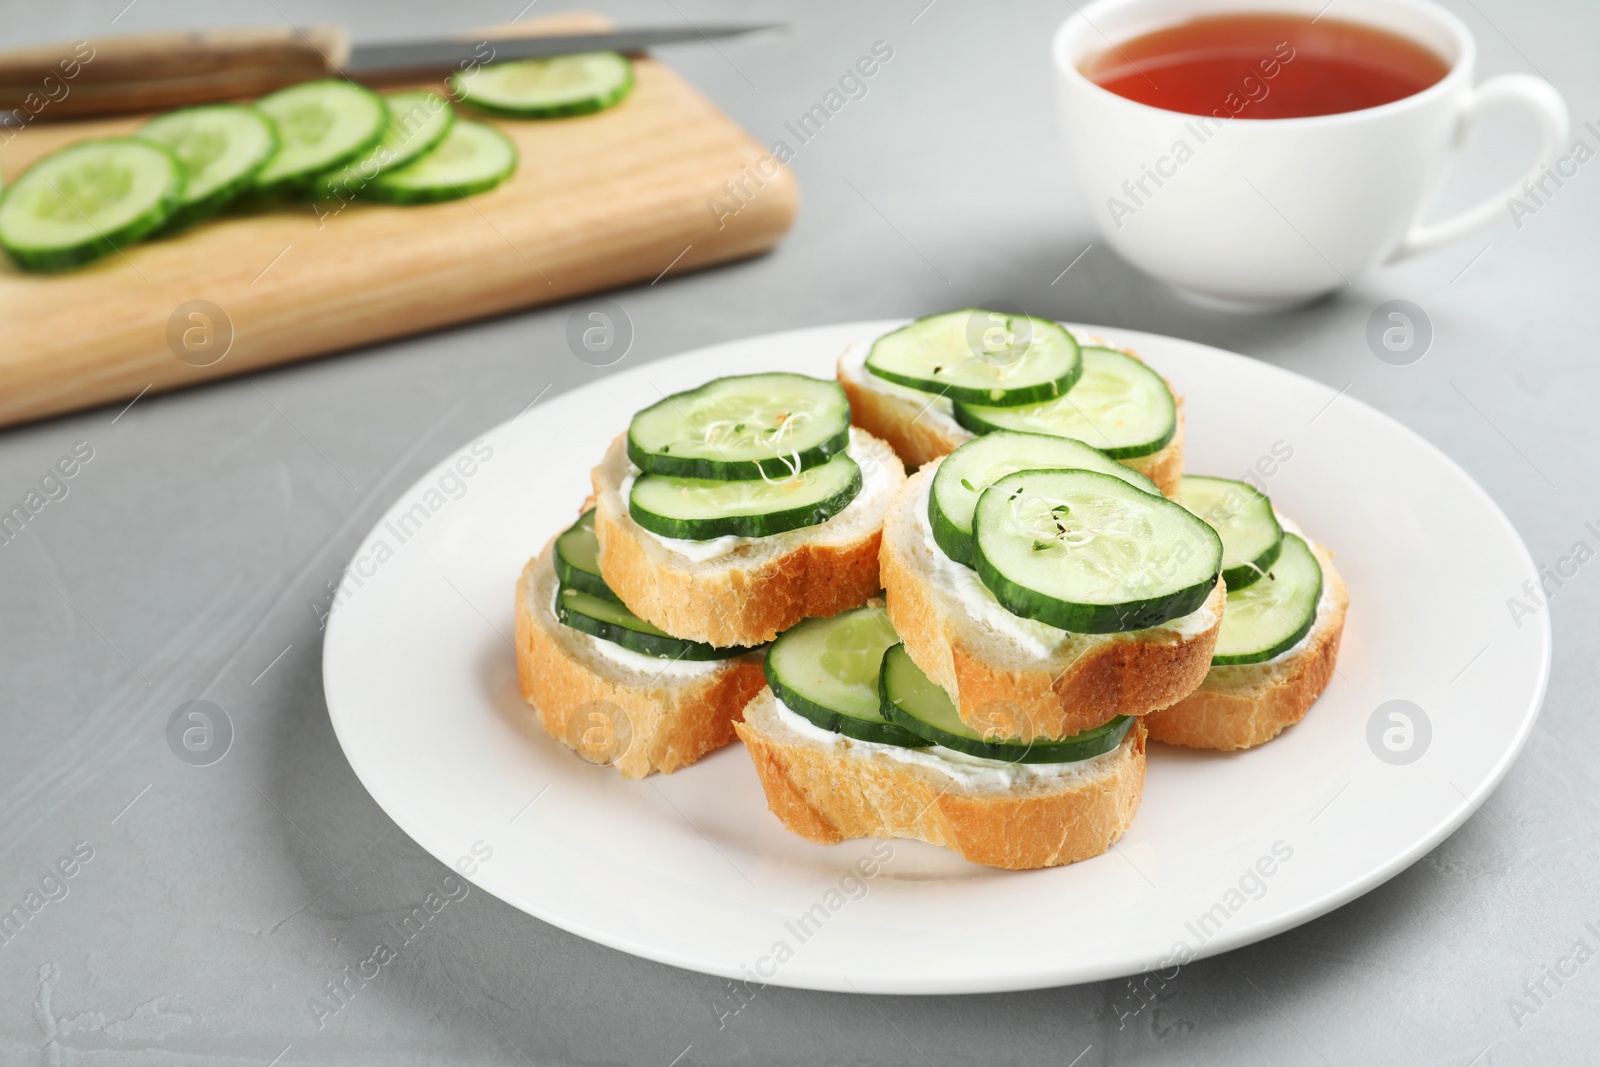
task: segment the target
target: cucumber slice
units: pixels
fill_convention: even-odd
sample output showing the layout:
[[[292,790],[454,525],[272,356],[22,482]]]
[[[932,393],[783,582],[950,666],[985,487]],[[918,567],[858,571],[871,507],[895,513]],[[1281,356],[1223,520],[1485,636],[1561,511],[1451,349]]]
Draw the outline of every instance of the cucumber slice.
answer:
[[[820,464],[849,445],[850,407],[840,384],[793,373],[766,373],[719,378],[697,388],[673,395],[635,414],[629,428],[628,453],[633,463],[646,473],[727,480],[783,477]]]
[[[55,271],[71,268],[117,251],[159,228],[179,205],[185,179],[179,159],[166,147],[131,138],[110,138],[77,142],[38,160],[17,177],[0,200],[0,245],[20,268],[32,271]]]
[[[598,564],[598,544],[594,526],[594,508],[582,514],[574,525],[557,537],[554,547],[554,566],[561,585],[604,599],[620,602],[620,598],[609,587],[602,577]]]
[[[865,370],[887,381],[962,401],[999,406],[1030,404],[1059,397],[1072,388],[1084,369],[1077,342],[1064,328],[1051,320],[974,308],[927,316],[876,340],[865,361]]]
[[[675,638],[635,615],[619,602],[603,599],[575,589],[562,587],[557,594],[556,611],[559,621],[572,628],[644,655],[673,660],[702,661],[731,658],[750,650],[743,647],[719,648],[706,643]]]
[[[384,100],[387,116],[387,124],[379,143],[357,160],[318,178],[319,191],[323,196],[349,199],[359,195],[378,174],[404,166],[437,146],[448,133],[455,121],[455,112],[446,99],[437,93],[419,90],[385,94]]]
[[[316,175],[354,160],[378,143],[386,128],[389,115],[382,97],[366,88],[336,78],[300,83],[258,99],[256,106],[276,124],[281,146],[255,177],[255,187],[266,192],[286,191],[310,184]]]
[[[1007,475],[982,491],[974,517],[975,568],[981,581],[1010,613],[1075,633],[1113,633],[1145,629],[1196,611],[1218,583],[1223,544],[1215,531],[1183,507],[1106,474],[1081,470],[1033,470]]]
[[[278,152],[279,140],[275,125],[257,108],[238,104],[216,104],[179,109],[153,118],[136,131],[135,137],[165,146],[177,156],[184,169],[187,180],[177,209],[164,225],[168,232],[183,227],[215,213],[253,184],[256,173]]]
[[[763,537],[822,523],[844,509],[862,489],[863,477],[857,464],[845,453],[838,453],[822,464],[781,480],[752,480],[724,481],[641,474],[631,487],[629,513],[641,527],[666,538],[704,540],[725,536]]]
[[[821,728],[864,741],[907,747],[926,747],[927,740],[883,719],[878,682],[884,651],[899,641],[883,607],[868,605],[830,617],[807,619],[781,634],[768,651],[763,667],[769,684],[781,703]]]
[[[1003,428],[1076,438],[1116,459],[1134,458],[1159,451],[1172,441],[1177,429],[1177,409],[1175,400],[1162,377],[1138,359],[1107,348],[1086,347],[1082,350],[1083,374],[1065,397],[1043,403],[1008,407],[955,403],[954,416],[961,425],[979,435]]]
[[[934,477],[929,496],[929,518],[935,542],[953,561],[973,566],[972,519],[981,491],[998,479],[1021,470],[1063,468],[1091,470],[1116,477],[1141,490],[1159,495],[1159,488],[1147,477],[1109,458],[1082,442],[1067,438],[1011,431],[998,431],[964,443],[942,461]]]
[[[1176,501],[1212,526],[1221,537],[1224,551],[1222,576],[1230,595],[1256,582],[1279,557],[1284,535],[1268,497],[1244,482],[1212,477],[1186,475],[1182,478]]]
[[[883,716],[931,743],[965,754],[1010,763],[1062,763],[1082,761],[1109,752],[1121,744],[1133,721],[1130,716],[1119,716],[1098,727],[1064,738],[1052,740],[1006,740],[994,730],[980,731],[962,720],[950,697],[920,670],[900,643],[885,652],[878,686]]]
[[[542,59],[532,59],[480,66],[451,76],[450,89],[457,98],[486,113],[503,117],[544,119],[582,115],[612,107],[626,97],[635,85],[631,60],[615,52],[592,52]]]
[[[382,173],[365,188],[364,194],[372,199],[395,204],[428,203],[464,198],[493,188],[507,179],[515,171],[518,156],[514,144],[497,129],[486,124],[462,120],[454,122],[438,145],[408,164]]]
[[[1268,660],[1298,644],[1314,626],[1322,589],[1322,568],[1304,540],[1293,534],[1284,534],[1280,556],[1261,579],[1240,590],[1229,589],[1222,624],[1212,662],[1214,666],[1257,663]]]

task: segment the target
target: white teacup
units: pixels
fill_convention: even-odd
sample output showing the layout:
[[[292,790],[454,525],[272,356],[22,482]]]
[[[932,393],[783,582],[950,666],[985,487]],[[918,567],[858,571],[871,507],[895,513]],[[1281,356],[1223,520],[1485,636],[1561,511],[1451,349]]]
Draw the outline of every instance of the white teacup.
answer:
[[[1300,303],[1339,287],[1379,261],[1413,256],[1488,225],[1557,152],[1569,132],[1566,106],[1553,86],[1529,74],[1500,75],[1474,89],[1475,40],[1457,17],[1425,0],[1338,0],[1328,16],[1389,30],[1430,48],[1450,66],[1447,76],[1422,92],[1379,107],[1314,117],[1279,119],[1207,118],[1155,108],[1114,94],[1083,75],[1080,64],[1114,44],[1199,15],[1266,11],[1314,15],[1329,7],[1328,0],[1095,0],[1064,21],[1053,39],[1057,92],[1071,171],[1106,242],[1137,267],[1207,302],[1254,310]],[[1536,162],[1505,191],[1442,221],[1420,225],[1419,209],[1444,163],[1485,109],[1505,101],[1522,105],[1538,124],[1541,141]]]

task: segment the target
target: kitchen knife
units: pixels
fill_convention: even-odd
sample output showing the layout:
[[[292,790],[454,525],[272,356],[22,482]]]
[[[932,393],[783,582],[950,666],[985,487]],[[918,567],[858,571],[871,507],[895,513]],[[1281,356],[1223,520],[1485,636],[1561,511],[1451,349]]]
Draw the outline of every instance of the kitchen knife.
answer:
[[[119,36],[0,53],[0,124],[25,125],[33,121],[146,111],[217,100],[250,97],[313,78],[340,76],[379,84],[440,75],[475,64],[594,51],[634,52],[656,45],[713,40],[781,28],[781,24],[697,25],[633,28],[606,32],[470,37],[351,44],[343,28],[330,26],[235,29]]]

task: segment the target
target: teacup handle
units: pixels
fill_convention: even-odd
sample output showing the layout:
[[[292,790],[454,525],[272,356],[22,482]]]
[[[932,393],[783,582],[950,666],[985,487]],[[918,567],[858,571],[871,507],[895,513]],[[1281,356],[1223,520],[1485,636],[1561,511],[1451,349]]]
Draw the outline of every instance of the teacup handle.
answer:
[[[1503,102],[1517,103],[1532,112],[1540,127],[1541,145],[1533,163],[1507,187],[1493,196],[1446,219],[1425,225],[1415,223],[1386,261],[1394,262],[1432,249],[1483,227],[1504,211],[1507,200],[1521,193],[1523,183],[1538,176],[1542,165],[1553,158],[1570,131],[1567,107],[1557,90],[1543,79],[1528,74],[1506,74],[1491,78],[1472,91],[1460,113],[1454,144],[1460,146],[1474,125],[1488,108]]]

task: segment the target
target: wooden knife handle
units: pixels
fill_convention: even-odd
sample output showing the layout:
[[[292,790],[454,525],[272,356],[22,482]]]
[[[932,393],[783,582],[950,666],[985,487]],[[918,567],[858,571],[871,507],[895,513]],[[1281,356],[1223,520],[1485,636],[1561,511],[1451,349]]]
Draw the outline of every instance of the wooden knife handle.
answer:
[[[218,30],[130,35],[0,53],[0,121],[15,123],[156,110],[191,104],[254,96],[305,80],[333,75],[350,57],[348,34],[337,26],[315,26],[303,30],[291,27]]]

